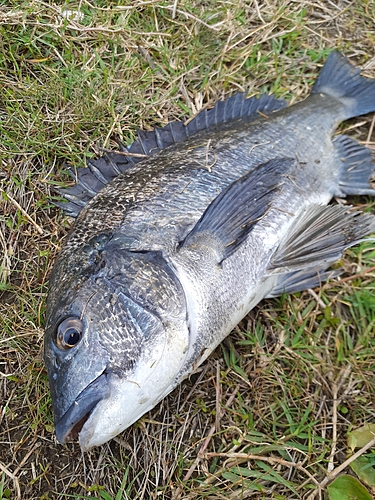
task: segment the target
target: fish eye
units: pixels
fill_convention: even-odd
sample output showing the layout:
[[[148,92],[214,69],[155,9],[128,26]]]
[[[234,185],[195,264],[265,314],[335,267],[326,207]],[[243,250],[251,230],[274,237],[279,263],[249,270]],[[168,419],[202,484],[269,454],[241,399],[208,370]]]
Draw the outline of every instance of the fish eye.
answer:
[[[72,348],[79,343],[80,339],[81,341],[83,327],[82,322],[79,318],[71,317],[62,321],[58,327],[57,332],[56,344],[60,349],[67,350]]]

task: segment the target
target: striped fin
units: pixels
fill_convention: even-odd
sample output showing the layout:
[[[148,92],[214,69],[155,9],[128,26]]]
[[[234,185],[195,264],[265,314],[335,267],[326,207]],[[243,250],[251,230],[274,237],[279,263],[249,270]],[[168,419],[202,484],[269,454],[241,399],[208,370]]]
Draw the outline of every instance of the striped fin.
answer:
[[[145,158],[153,155],[166,148],[200,132],[235,119],[244,118],[249,122],[259,118],[259,114],[266,115],[283,108],[287,105],[286,101],[266,94],[256,97],[246,98],[246,93],[238,93],[223,101],[219,101],[210,109],[204,109],[187,124],[181,121],[170,122],[165,127],[156,127],[151,131],[138,130],[137,140],[127,147],[118,142],[118,151],[108,151],[102,156],[96,159],[87,159],[87,168],[78,169],[76,172],[69,167],[69,172],[77,182],[76,186],[57,190],[68,201],[68,203],[54,203],[65,210],[69,215],[76,217],[85,204],[91,199],[111,180]]]

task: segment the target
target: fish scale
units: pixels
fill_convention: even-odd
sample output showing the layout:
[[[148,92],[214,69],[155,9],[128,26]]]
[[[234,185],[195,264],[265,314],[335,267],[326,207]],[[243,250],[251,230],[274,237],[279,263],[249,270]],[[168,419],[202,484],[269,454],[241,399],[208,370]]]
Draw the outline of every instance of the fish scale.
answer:
[[[340,135],[332,139],[336,128],[342,120],[375,110],[375,81],[365,77],[335,50],[330,55],[307,99],[288,107],[285,102],[266,95],[256,98],[238,94],[203,111],[187,124],[173,122],[152,132],[139,132],[137,141],[127,148],[119,144],[119,152],[107,152],[103,157],[87,162],[88,168],[77,172],[77,185],[61,191],[68,201],[59,205],[77,218],[52,269],[47,305],[44,356],[49,378],[54,409],[57,438],[63,443],[78,438],[83,451],[108,441],[153,407],[197,367],[261,299],[317,286],[331,274],[329,268],[350,247],[375,230],[375,216],[352,211],[348,206],[326,206],[333,197],[354,194],[375,195],[369,181],[374,169],[369,151],[349,137]]]
[[[139,212],[144,204],[145,210],[153,211],[156,222],[156,231],[160,226],[160,219],[163,215],[162,205],[169,220],[173,217],[173,236],[164,230],[157,232],[156,239],[177,240],[183,237],[183,233],[179,234],[179,218],[184,229],[188,219],[190,227],[199,218],[207,206],[217,195],[219,191],[258,164],[276,157],[284,157],[288,155],[293,145],[292,137],[296,131],[309,127],[312,134],[316,134],[314,140],[309,143],[294,148],[295,154],[301,162],[305,162],[312,148],[311,142],[321,142],[327,135],[327,130],[331,130],[342,118],[328,123],[324,129],[319,125],[306,125],[306,115],[303,109],[301,117],[297,111],[289,125],[290,130],[284,125],[284,115],[290,113],[290,108],[280,112],[273,129],[269,130],[267,118],[261,118],[250,126],[251,139],[249,140],[248,123],[232,123],[229,130],[212,133],[209,129],[204,136],[192,137],[184,142],[184,152],[179,151],[179,143],[160,153],[157,158],[153,157],[137,165],[118,177],[102,190],[92,203],[87,206],[92,210],[86,210],[78,217],[75,227],[75,232],[80,230],[83,241],[99,231],[116,228],[121,232],[121,225],[129,232],[129,223],[134,219],[136,226],[135,231],[139,237]],[[206,159],[208,142],[215,160],[210,172]],[[312,103],[314,112],[309,115],[308,123],[310,124],[314,114],[322,114],[316,103]],[[67,248],[82,238],[75,238],[74,230],[67,242]],[[195,213],[181,211],[182,203],[190,205]],[[148,232],[152,224],[152,213],[146,220]],[[230,143],[235,149],[232,154],[228,147]],[[321,157],[325,152],[317,151],[316,156]],[[329,152],[328,157],[332,156],[332,145]],[[186,161],[186,148],[190,158]],[[146,170],[150,176],[151,182],[147,178]],[[118,204],[119,200],[123,200],[123,204]],[[136,212],[133,218],[132,211]]]

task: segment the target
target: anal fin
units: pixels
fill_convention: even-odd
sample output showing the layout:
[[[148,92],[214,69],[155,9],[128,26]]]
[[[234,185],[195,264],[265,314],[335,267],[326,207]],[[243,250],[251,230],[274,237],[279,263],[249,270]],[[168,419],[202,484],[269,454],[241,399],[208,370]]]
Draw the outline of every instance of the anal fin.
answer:
[[[350,207],[338,205],[323,206],[319,205],[310,205],[296,219],[281,242],[271,260],[269,268],[270,273],[285,274],[296,271],[306,270],[325,271],[333,263],[340,258],[346,249],[362,241],[365,236],[375,231],[375,216],[358,212],[349,212]]]
[[[370,178],[374,174],[375,166],[372,160],[371,151],[346,135],[338,135],[333,141],[334,146],[336,151],[336,155],[340,164],[340,178],[339,183],[340,189],[344,195],[366,195],[375,196],[375,189],[371,189],[369,182]]]
[[[315,288],[321,285],[325,281],[339,276],[344,272],[341,268],[333,270],[324,270],[318,269],[318,270],[309,268],[309,270],[295,271],[281,275],[280,276],[277,284],[267,296],[266,298],[272,298],[277,297],[285,293],[289,294],[299,292],[311,288]]]

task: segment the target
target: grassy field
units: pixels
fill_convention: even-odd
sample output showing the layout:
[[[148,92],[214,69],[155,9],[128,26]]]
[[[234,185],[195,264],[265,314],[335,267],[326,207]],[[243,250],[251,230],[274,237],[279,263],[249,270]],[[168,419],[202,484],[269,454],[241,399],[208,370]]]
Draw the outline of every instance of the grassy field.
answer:
[[[347,252],[340,263],[345,271],[340,280],[330,281],[318,289],[263,302],[250,313],[197,372],[143,418],[113,441],[84,455],[77,444],[58,445],[53,433],[53,418],[47,378],[42,359],[44,314],[49,272],[72,221],[49,202],[56,196],[55,187],[68,184],[64,162],[82,168],[85,156],[99,155],[101,148],[115,148],[114,137],[130,144],[138,128],[145,129],[194,115],[202,107],[246,89],[250,95],[268,91],[293,102],[304,98],[331,49],[338,48],[369,76],[375,77],[375,3],[371,0],[345,1],[207,0],[91,1],[0,1],[0,499],[40,500],[73,498],[130,499],[327,499],[327,481],[342,472],[349,454],[346,435],[366,423],[375,423],[375,293],[375,242],[365,242]],[[364,116],[343,125],[345,132],[375,150],[374,116]],[[373,202],[365,197],[348,200],[364,210],[374,211]],[[370,465],[375,462],[374,449],[362,453]]]

